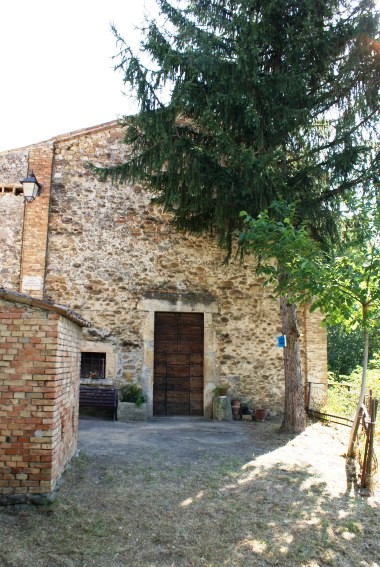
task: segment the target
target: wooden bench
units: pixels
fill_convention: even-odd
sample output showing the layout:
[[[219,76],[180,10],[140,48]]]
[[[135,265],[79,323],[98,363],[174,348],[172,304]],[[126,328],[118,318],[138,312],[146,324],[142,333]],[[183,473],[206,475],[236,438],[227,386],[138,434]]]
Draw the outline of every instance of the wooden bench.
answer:
[[[113,421],[117,420],[118,394],[118,389],[106,387],[108,388],[86,386],[80,386],[79,399],[79,407],[82,407],[112,409],[113,415]]]

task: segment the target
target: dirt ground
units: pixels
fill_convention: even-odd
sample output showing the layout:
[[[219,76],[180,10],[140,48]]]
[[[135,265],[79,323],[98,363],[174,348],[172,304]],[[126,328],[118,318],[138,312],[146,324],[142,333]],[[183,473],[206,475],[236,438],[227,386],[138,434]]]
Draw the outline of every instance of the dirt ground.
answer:
[[[201,419],[165,418],[138,424],[115,423],[104,420],[81,420],[79,454],[64,475],[64,481],[53,503],[42,507],[5,507],[0,510],[0,567],[195,567],[286,566],[321,567],[328,565],[343,567],[349,566],[380,567],[380,492],[369,498],[359,497],[346,473],[344,455],[349,429],[312,424],[299,436],[278,434],[279,421],[275,419],[264,423],[214,422]]]

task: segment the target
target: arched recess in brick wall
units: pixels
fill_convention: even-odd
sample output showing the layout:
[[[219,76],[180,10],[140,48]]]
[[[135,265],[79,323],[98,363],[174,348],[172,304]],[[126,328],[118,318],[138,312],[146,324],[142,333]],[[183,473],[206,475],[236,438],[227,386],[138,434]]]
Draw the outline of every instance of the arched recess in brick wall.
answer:
[[[213,391],[217,383],[216,360],[216,338],[213,326],[212,315],[218,312],[218,305],[212,296],[184,295],[157,294],[143,298],[138,305],[138,310],[145,313],[145,320],[142,331],[143,339],[143,355],[142,386],[147,397],[148,415],[152,417],[154,397],[153,395],[154,381],[155,324],[155,313],[196,313],[203,314],[204,330],[203,373],[203,408],[204,416],[211,417]]]

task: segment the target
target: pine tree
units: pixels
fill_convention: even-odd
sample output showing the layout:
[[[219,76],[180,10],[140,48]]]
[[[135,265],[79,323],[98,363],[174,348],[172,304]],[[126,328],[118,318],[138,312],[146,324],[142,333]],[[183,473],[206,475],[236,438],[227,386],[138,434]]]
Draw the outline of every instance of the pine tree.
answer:
[[[296,203],[299,216],[312,222],[315,237],[319,238],[333,227],[335,207],[345,193],[374,180],[379,162],[379,152],[373,142],[379,103],[380,55],[379,44],[374,40],[378,24],[372,0],[192,0],[174,5],[165,0],[157,0],[161,13],[161,21],[151,21],[142,33],[142,54],[136,55],[114,29],[121,46],[118,67],[124,71],[124,80],[135,94],[139,105],[139,113],[125,118],[125,142],[132,149],[128,162],[98,171],[102,179],[110,176],[115,180],[143,181],[156,195],[156,199],[172,212],[175,225],[182,230],[200,232],[212,229],[217,232],[221,244],[230,250],[232,237],[240,222],[239,214],[242,209],[255,216],[278,198]],[[303,430],[303,417],[285,425],[285,429],[292,431]],[[292,320],[296,327],[295,312]]]

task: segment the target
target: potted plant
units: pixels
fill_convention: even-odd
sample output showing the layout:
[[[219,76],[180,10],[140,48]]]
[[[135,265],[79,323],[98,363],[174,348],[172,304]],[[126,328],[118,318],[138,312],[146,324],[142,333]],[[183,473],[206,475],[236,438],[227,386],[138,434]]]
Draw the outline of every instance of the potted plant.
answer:
[[[215,387],[214,392],[213,392],[215,397],[219,397],[228,395],[227,394],[228,388],[228,386],[223,386],[219,385]]]
[[[119,391],[118,416],[119,421],[145,421],[147,418],[146,399],[142,390],[137,384],[128,384],[121,387]]]
[[[262,422],[265,421],[268,415],[268,410],[264,409],[256,409],[255,412],[255,420],[258,421]]]

